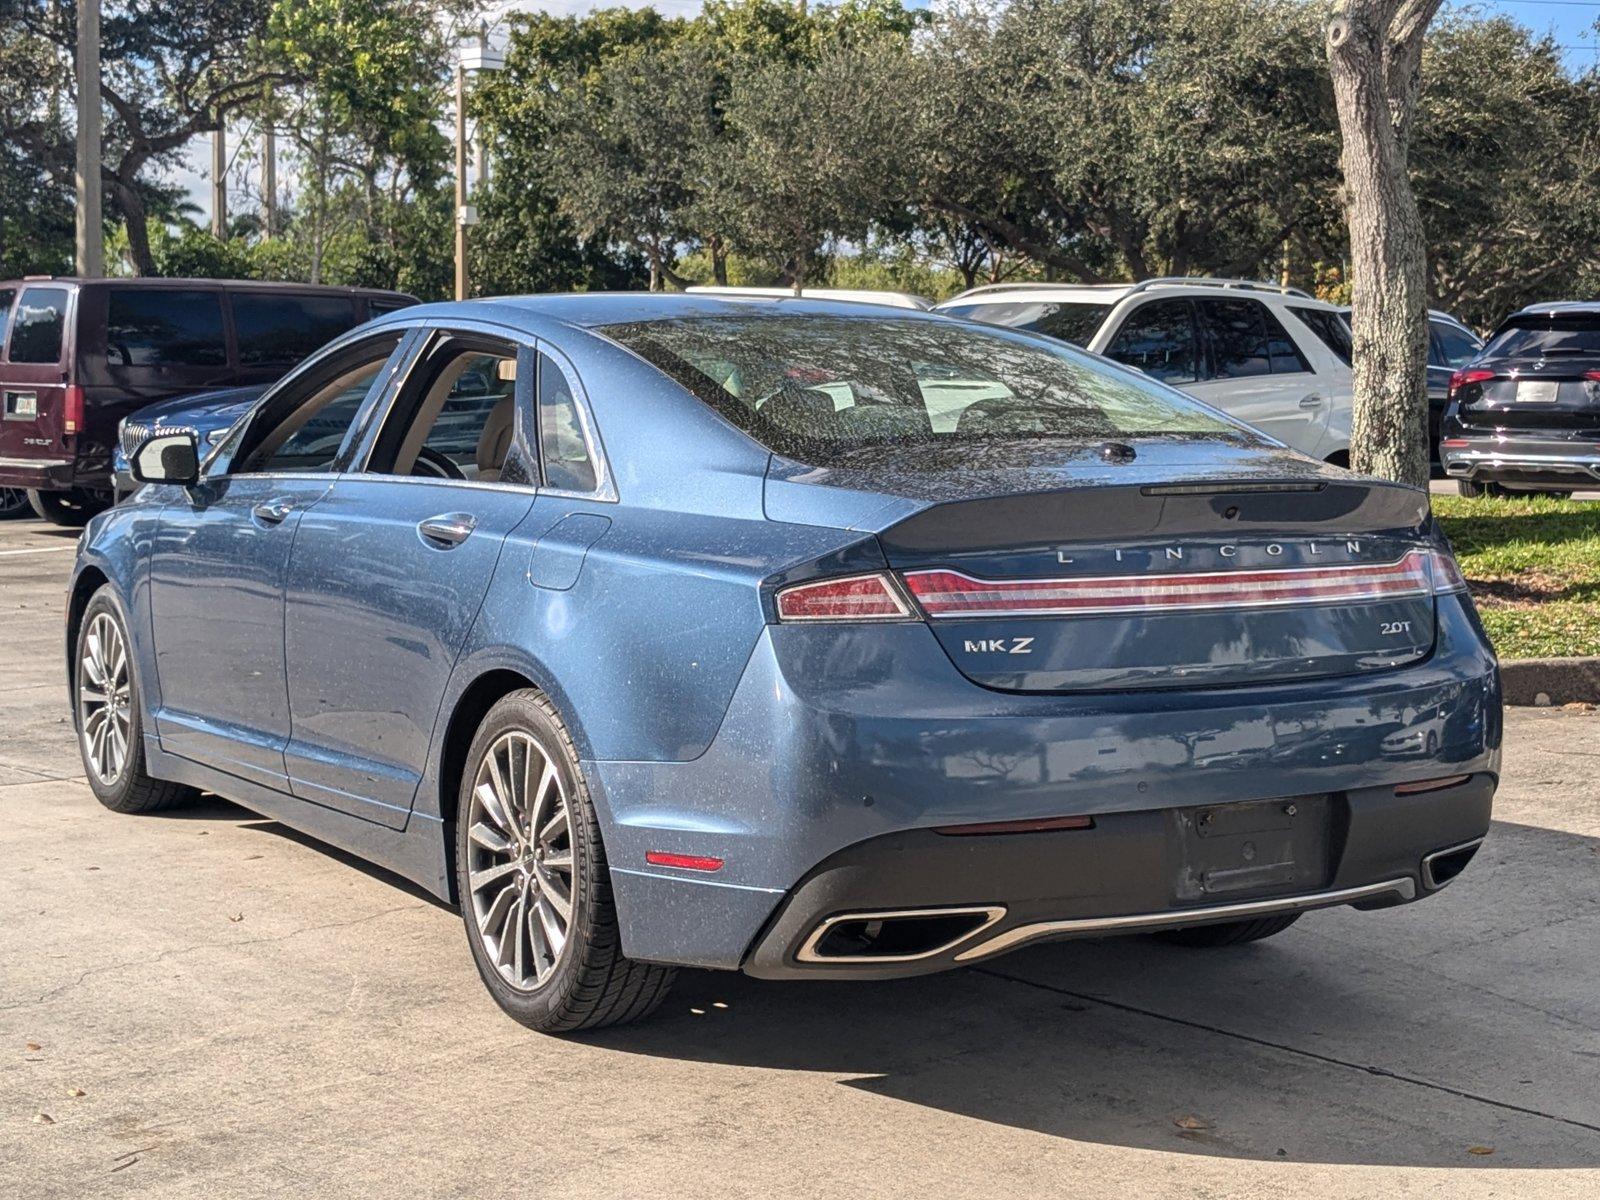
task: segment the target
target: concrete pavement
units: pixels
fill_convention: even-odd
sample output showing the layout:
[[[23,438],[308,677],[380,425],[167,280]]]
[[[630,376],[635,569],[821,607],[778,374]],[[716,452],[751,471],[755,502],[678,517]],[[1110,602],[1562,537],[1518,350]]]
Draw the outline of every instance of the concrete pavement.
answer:
[[[399,881],[220,800],[168,817],[122,818],[99,807],[84,784],[67,717],[60,626],[72,537],[28,521],[0,528],[0,1197],[345,1195],[404,1196],[1206,1196],[1598,1196],[1600,1180],[1600,714],[1509,710],[1506,775],[1491,841],[1462,878],[1437,899],[1396,911],[1316,913],[1269,943],[1205,954],[1134,939],[1043,945],[958,974],[884,985],[768,984],[728,975],[689,973],[649,1023],[568,1041],[531,1034],[499,1014],[473,972],[458,917]]]

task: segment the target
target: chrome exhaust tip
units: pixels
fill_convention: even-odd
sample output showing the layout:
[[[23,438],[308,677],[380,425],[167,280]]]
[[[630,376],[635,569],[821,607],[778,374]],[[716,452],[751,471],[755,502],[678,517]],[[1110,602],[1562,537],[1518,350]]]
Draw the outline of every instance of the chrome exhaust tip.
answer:
[[[821,965],[906,963],[938,957],[996,924],[1007,913],[1004,905],[848,912],[828,917],[814,928],[795,956],[798,962]]]
[[[1421,864],[1421,876],[1424,886],[1430,891],[1436,891],[1444,887],[1462,872],[1481,846],[1485,838],[1481,837],[1436,851],[1424,857]]]

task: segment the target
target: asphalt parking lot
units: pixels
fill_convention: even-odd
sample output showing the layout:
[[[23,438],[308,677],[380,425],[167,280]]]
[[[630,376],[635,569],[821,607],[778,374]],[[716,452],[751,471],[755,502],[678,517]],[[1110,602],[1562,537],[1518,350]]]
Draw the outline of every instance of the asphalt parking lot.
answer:
[[[650,1023],[567,1041],[529,1033],[499,1014],[474,973],[457,915],[395,879],[220,800],[167,817],[122,818],[99,807],[84,784],[67,713],[60,628],[73,536],[31,521],[0,524],[0,1197],[348,1195],[405,1196],[1279,1196],[1598,1196],[1600,1181],[1600,714],[1555,710],[1508,711],[1506,771],[1491,839],[1466,875],[1435,900],[1395,911],[1316,913],[1273,941],[1207,954],[1132,939],[1043,945],[962,973],[886,985],[768,984],[727,975],[689,974]]]

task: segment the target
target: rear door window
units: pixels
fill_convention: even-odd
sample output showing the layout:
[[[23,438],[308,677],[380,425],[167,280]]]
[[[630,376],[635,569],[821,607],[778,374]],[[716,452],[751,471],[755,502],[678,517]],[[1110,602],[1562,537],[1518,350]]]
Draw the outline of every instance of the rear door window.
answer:
[[[350,297],[269,293],[232,292],[231,299],[240,366],[293,365],[355,325],[355,304]]]
[[[22,291],[13,321],[9,345],[9,361],[16,363],[50,364],[59,362],[62,356],[65,321],[69,294],[68,289],[55,287],[28,287]]]
[[[127,367],[170,366],[226,366],[227,359],[219,290],[201,290],[114,288],[107,296],[106,354],[109,365]]]
[[[1347,366],[1351,365],[1353,358],[1353,345],[1349,326],[1340,314],[1325,310],[1297,307],[1291,307],[1290,311],[1304,324]]]
[[[1218,378],[1245,378],[1263,375],[1308,372],[1310,367],[1281,323],[1260,301],[1245,299],[1204,299],[1197,304],[1209,338],[1214,376]]]
[[[1126,318],[1106,352],[1110,358],[1140,370],[1160,381],[1176,385],[1200,381],[1198,346],[1192,307],[1189,301],[1176,299],[1151,302],[1140,306]]]

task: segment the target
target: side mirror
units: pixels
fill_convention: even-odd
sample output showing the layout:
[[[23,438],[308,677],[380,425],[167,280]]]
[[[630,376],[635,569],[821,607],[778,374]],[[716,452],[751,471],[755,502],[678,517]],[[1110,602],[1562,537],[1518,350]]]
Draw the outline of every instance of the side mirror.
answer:
[[[135,480],[142,483],[162,483],[191,486],[197,483],[199,478],[198,441],[195,432],[186,430],[168,433],[159,433],[151,436],[141,443],[131,458],[130,467]]]

